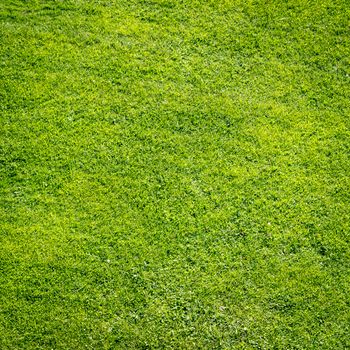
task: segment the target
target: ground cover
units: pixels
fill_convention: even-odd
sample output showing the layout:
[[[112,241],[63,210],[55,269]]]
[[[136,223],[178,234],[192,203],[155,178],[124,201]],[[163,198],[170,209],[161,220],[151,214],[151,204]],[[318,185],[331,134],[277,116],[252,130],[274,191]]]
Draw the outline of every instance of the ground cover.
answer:
[[[65,1],[32,1],[2,0],[0,8],[0,349],[345,349],[350,347],[349,155],[349,23],[350,13],[347,1],[213,1],[137,0]]]

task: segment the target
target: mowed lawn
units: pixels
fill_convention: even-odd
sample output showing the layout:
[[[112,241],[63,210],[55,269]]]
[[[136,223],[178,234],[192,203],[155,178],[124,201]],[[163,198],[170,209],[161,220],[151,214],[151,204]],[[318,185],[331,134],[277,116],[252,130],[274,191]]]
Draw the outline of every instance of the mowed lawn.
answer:
[[[209,349],[350,349],[350,8],[348,0],[237,1],[233,0],[1,0],[0,13],[0,349]]]

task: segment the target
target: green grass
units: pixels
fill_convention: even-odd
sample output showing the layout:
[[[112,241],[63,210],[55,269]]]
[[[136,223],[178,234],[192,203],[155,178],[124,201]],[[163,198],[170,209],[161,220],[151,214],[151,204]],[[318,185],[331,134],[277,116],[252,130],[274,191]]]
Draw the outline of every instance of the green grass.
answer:
[[[350,87],[350,11],[348,1],[334,0],[305,1],[155,0],[35,1],[1,0],[0,5],[0,349],[350,349],[350,149]]]

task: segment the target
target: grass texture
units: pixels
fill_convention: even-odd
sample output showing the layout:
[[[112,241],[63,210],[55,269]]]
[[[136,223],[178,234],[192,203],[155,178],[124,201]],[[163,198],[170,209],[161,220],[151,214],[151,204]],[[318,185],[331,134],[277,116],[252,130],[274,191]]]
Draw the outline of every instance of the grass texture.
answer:
[[[350,195],[350,118],[350,29],[350,6],[346,0],[255,0],[39,0],[1,0],[0,5],[0,349],[350,349]]]

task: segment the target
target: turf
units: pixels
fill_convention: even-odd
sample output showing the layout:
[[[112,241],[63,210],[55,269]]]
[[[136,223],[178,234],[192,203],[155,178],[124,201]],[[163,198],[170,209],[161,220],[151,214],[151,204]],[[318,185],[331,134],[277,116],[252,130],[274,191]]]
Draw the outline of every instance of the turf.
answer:
[[[302,1],[161,0],[37,1],[1,0],[0,11],[0,349],[350,349],[350,195],[349,79],[350,75],[350,8],[347,0]]]

